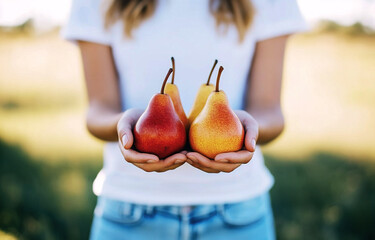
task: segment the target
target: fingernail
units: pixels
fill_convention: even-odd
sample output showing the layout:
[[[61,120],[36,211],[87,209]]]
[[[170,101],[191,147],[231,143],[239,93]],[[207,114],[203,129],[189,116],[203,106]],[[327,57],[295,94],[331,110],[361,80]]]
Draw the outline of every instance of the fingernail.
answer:
[[[224,163],[228,163],[229,161],[225,159],[218,159],[220,160],[216,160],[216,162]]]
[[[125,146],[127,144],[128,140],[128,138],[126,134],[124,136],[123,134],[122,141],[123,146]]]
[[[254,149],[256,148],[256,140],[254,139],[252,139],[251,144]]]
[[[180,164],[186,161],[180,159],[178,160],[177,161],[176,159],[175,164]]]
[[[147,163],[155,163],[159,161],[155,159],[154,159],[150,160],[148,160]]]

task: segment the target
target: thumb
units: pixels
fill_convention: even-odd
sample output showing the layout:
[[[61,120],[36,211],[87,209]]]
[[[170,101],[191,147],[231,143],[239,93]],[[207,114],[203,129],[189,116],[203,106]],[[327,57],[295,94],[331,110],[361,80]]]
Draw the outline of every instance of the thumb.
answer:
[[[252,136],[251,135],[246,133],[245,137],[245,141],[244,143],[245,149],[251,152],[254,152],[256,149],[256,138]]]
[[[130,149],[132,147],[133,143],[133,135],[131,129],[121,129],[123,130],[119,131],[119,134],[118,134],[121,145],[122,146],[126,149]]]
[[[256,142],[258,138],[258,133],[259,129],[258,128],[258,124],[254,118],[250,117],[251,118],[247,118],[243,123],[244,123],[245,134],[244,145],[247,151],[254,152],[256,149]]]
[[[125,111],[123,115],[119,121],[117,125],[118,136],[120,144],[126,149],[130,149],[134,143],[134,139],[133,135],[132,130],[143,111],[139,109],[130,109],[126,111]]]
[[[126,149],[130,149],[132,147],[133,143],[133,135],[132,131],[133,125],[129,118],[124,113],[124,115],[120,120],[117,125],[118,137],[120,144],[120,145]]]

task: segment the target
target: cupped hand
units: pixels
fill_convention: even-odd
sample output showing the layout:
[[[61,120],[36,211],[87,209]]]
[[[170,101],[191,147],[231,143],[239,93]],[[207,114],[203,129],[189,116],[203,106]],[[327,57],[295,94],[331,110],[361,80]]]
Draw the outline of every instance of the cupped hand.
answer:
[[[125,111],[122,116],[117,125],[118,139],[120,149],[123,156],[127,162],[131,163],[141,169],[147,172],[163,172],[174,169],[184,164],[187,159],[186,155],[186,151],[181,152],[170,156],[165,159],[159,159],[155,154],[142,153],[130,148],[132,148],[134,141],[132,130],[143,111],[139,109],[130,109]]]
[[[221,153],[217,155],[214,159],[210,159],[201,154],[197,152],[191,152],[187,153],[187,162],[193,166],[203,171],[210,173],[215,173],[224,172],[228,173],[233,171],[240,166],[247,163],[252,159],[254,152],[256,148],[256,142],[258,138],[258,124],[254,118],[248,113],[242,110],[235,111],[243,126],[245,131],[244,144],[243,149],[236,152],[231,152]]]

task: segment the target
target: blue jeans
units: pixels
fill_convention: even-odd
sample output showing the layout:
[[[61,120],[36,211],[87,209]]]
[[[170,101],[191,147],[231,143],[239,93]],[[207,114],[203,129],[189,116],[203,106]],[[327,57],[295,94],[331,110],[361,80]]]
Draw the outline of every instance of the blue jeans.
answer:
[[[267,240],[275,240],[272,210],[268,193],[261,196],[242,202],[228,204],[210,205],[184,206],[153,206],[141,205],[118,201],[102,197],[99,197],[92,226],[90,240],[115,240],[119,239],[130,240],[186,240],[190,239],[203,240],[224,240],[233,239],[240,240],[244,239]]]

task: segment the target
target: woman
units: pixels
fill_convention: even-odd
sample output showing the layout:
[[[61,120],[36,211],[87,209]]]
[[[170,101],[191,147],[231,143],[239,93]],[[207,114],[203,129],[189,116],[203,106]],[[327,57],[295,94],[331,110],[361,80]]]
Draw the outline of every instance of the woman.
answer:
[[[75,0],[72,7],[71,17],[63,32],[65,38],[77,42],[81,51],[89,101],[87,120],[88,130],[97,138],[107,141],[104,153],[104,166],[94,182],[94,193],[99,196],[91,233],[91,239],[274,239],[273,217],[268,193],[273,184],[273,178],[264,164],[262,154],[256,144],[265,144],[273,140],[282,132],[284,123],[280,105],[280,95],[284,50],[289,34],[303,30],[305,26],[295,0],[193,0],[189,1],[175,0],[118,0],[108,3],[97,0]],[[221,87],[227,94],[229,101],[245,128],[245,139],[243,151],[219,154],[213,159],[209,159],[198,153],[185,151],[163,159],[151,154],[140,153],[131,148],[133,144],[132,128],[146,107],[151,96],[158,91],[166,71],[170,66],[170,56],[176,58],[176,80],[185,110],[190,109],[199,86],[205,81],[214,59],[226,68],[222,76]]]

